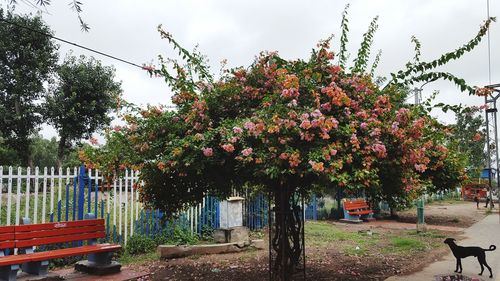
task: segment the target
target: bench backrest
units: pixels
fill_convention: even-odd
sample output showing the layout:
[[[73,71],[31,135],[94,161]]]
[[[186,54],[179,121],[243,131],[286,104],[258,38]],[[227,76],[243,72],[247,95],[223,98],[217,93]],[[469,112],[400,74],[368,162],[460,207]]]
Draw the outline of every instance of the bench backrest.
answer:
[[[347,210],[363,209],[370,208],[366,200],[349,200],[344,202],[344,209]]]
[[[62,222],[58,222],[38,224],[31,224],[15,226],[15,247],[20,248],[67,242],[103,238],[105,237],[105,227],[103,219],[93,219],[89,220],[72,221]]]
[[[0,227],[0,249],[3,249],[14,248],[15,240],[14,230],[15,226],[4,226]]]

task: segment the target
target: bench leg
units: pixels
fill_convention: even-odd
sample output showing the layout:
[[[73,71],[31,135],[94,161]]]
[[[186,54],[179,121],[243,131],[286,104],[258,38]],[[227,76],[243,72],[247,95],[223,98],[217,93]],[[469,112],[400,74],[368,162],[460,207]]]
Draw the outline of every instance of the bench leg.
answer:
[[[31,274],[40,276],[44,276],[48,274],[48,268],[49,262],[47,261],[39,261],[37,262],[29,262],[22,264],[21,269],[22,267],[22,271]]]
[[[111,264],[112,256],[113,256],[112,252],[100,252],[102,253],[97,253],[89,254],[88,257],[88,261],[96,264],[97,265],[107,265]]]
[[[19,268],[19,265],[11,265],[7,266],[4,266],[0,267],[0,280],[9,281],[15,281],[17,277],[17,273]]]

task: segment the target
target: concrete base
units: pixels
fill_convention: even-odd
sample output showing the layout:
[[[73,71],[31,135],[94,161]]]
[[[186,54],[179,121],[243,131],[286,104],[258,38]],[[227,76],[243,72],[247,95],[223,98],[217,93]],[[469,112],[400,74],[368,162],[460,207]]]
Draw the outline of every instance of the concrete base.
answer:
[[[84,261],[80,261],[75,264],[75,270],[86,273],[94,275],[103,275],[112,274],[120,272],[121,268],[121,264],[115,261],[113,261],[109,264],[105,265],[99,265],[95,263],[91,262],[87,260],[82,260]]]
[[[427,231],[427,226],[424,222],[424,224],[417,224],[416,227],[417,232],[423,232]]]
[[[213,237],[216,243],[231,243],[243,241],[248,241],[249,239],[249,229],[243,226],[239,226],[237,227],[226,228],[216,229],[214,232]]]
[[[355,220],[345,219],[340,219],[341,222],[350,223],[358,224],[363,222],[363,221],[359,219]]]
[[[56,273],[49,272],[47,275],[43,276],[32,275],[24,272],[22,272],[17,275],[17,281],[61,281],[66,280],[58,274]]]
[[[239,252],[254,248],[259,249],[265,249],[264,240],[255,240],[253,241],[242,242],[236,243],[212,244],[206,245],[182,246],[168,245],[162,245],[158,246],[157,251],[161,258],[171,259],[172,258],[179,258],[194,255],[215,254],[230,253]]]

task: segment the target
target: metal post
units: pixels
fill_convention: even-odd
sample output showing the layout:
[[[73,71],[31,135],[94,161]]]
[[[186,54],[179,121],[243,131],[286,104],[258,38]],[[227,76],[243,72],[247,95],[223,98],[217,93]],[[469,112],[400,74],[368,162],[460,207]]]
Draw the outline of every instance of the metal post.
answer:
[[[492,182],[491,175],[492,172],[491,167],[491,154],[490,147],[491,149],[490,138],[490,134],[489,113],[489,109],[488,107],[485,111],[486,134],[486,139],[485,137],[486,143],[486,148],[487,155],[486,157],[487,159],[488,179],[489,192],[490,196],[491,196],[491,186]],[[488,102],[488,97],[486,94],[485,99],[485,104],[487,105],[489,101]],[[490,198],[491,201],[491,197]]]

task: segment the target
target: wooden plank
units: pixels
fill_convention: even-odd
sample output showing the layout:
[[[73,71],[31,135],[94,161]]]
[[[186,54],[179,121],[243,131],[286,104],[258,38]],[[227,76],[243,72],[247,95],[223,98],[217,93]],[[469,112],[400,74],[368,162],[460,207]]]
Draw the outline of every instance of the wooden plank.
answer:
[[[63,222],[36,224],[32,224],[16,226],[15,231],[18,232],[36,231],[43,230],[48,230],[62,228],[78,227],[94,225],[104,225],[104,219],[90,219],[92,220],[69,221]]]
[[[121,250],[121,245],[111,244],[99,244],[97,245],[89,245],[78,247],[48,251],[42,252],[38,252],[30,254],[10,255],[11,256],[0,257],[0,266],[5,266],[15,264],[19,264],[27,262],[36,261],[41,261],[72,256],[81,255],[85,255],[93,253],[108,252],[113,252]]]
[[[5,233],[14,232],[15,226],[1,226],[0,229],[0,233]]]
[[[47,230],[35,231],[16,233],[14,238],[17,240],[21,240],[39,238],[49,237],[56,236],[62,236],[66,235],[84,233],[88,233],[100,231],[104,231],[105,229],[104,225],[96,225],[94,226],[89,226],[79,227],[67,228]]]
[[[14,233],[1,233],[0,236],[0,241],[13,240],[14,240]]]
[[[0,244],[0,249],[7,249],[14,248],[15,246],[15,242],[13,241],[1,241]],[[1,260],[1,256],[0,258]]]
[[[69,235],[52,237],[42,238],[38,238],[27,240],[16,241],[16,248],[21,248],[35,246],[50,244],[60,243],[74,241],[93,239],[101,238],[105,238],[105,231],[97,231],[99,232],[86,233],[75,235]]]

